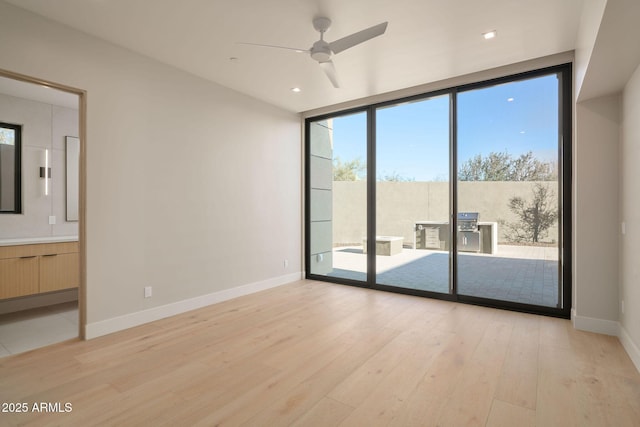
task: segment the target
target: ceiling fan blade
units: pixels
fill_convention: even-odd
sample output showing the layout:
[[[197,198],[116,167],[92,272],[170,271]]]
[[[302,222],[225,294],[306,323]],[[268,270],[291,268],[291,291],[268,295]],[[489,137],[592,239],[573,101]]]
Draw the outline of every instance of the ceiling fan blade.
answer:
[[[382,35],[386,30],[388,22],[384,22],[353,34],[337,40],[329,44],[331,51],[335,54],[339,53],[347,49],[357,45],[378,36]]]
[[[255,46],[281,49],[292,50],[301,53],[309,52],[309,50],[308,49],[304,49],[289,47],[273,45],[261,44],[251,43],[237,42],[236,44]]]
[[[331,60],[323,62],[319,62],[320,65],[323,70],[335,88],[339,88],[340,87],[338,82],[336,70],[334,65],[332,61]]]

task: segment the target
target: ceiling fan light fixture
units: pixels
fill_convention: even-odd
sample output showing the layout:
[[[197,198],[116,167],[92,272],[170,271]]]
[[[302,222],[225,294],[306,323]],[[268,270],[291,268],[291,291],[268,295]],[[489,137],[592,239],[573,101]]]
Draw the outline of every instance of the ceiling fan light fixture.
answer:
[[[315,60],[320,63],[329,61],[331,57],[332,53],[331,49],[328,43],[322,40],[318,40],[320,41],[315,42],[310,51],[310,56]]]
[[[298,53],[308,52],[311,58],[318,63],[334,87],[338,89],[339,85],[335,66],[332,60],[332,56],[346,50],[379,36],[385,33],[388,23],[387,21],[341,38],[332,42],[328,42],[324,40],[324,33],[329,30],[331,23],[331,19],[324,17],[315,17],[312,22],[314,29],[320,33],[320,40],[316,41],[310,49],[306,50],[298,48],[254,43],[236,42],[239,44],[281,49],[292,50]],[[291,88],[292,91],[299,92],[295,88]]]

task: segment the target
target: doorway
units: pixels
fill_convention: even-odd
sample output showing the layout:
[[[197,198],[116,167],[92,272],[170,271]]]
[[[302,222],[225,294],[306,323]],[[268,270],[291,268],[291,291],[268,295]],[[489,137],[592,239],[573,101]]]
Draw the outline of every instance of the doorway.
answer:
[[[16,202],[0,213],[0,357],[18,353],[73,338],[83,338],[86,314],[84,261],[85,175],[85,91],[0,69],[0,121],[9,123],[19,131],[20,140],[4,138],[0,172],[10,163],[11,174],[1,173],[2,190],[10,189]],[[7,152],[15,154],[9,159],[3,154]]]

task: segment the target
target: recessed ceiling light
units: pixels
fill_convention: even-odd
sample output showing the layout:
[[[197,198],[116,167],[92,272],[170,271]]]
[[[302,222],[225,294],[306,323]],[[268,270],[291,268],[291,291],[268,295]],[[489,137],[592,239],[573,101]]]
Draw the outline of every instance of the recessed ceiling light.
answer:
[[[292,87],[294,88],[289,89],[293,92],[297,93],[301,92],[301,89],[298,87]]]
[[[238,60],[238,58],[236,57],[231,57],[230,56],[229,61],[233,62],[237,62]]]
[[[483,38],[488,40],[489,39],[495,38],[497,34],[497,31],[495,30],[491,30],[493,31],[489,31],[482,34]]]

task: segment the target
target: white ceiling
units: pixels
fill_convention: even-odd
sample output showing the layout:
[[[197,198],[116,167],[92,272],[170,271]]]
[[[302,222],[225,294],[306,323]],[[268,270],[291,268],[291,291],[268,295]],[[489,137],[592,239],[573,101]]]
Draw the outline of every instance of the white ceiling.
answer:
[[[289,110],[299,112],[405,88],[574,49],[583,0],[160,0],[7,0],[13,4],[204,78]],[[315,16],[327,16],[334,22],[325,39],[332,41],[384,21],[390,22],[386,34],[336,55],[334,59],[342,87],[334,89],[316,62],[306,55],[292,51],[239,45],[235,42],[248,42],[308,48],[320,37],[310,23]],[[498,38],[486,41],[480,34],[489,30],[497,30]],[[302,93],[290,92],[291,87],[301,87]]]

